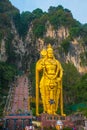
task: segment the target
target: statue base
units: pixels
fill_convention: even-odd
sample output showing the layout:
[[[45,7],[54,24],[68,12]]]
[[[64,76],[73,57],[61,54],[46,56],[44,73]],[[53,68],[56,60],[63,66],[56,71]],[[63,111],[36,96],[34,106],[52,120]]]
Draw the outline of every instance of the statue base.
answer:
[[[74,123],[70,117],[68,116],[64,117],[66,116],[57,115],[59,114],[55,115],[44,113],[41,114],[41,119],[42,129],[45,127],[56,127],[58,121],[61,121],[63,123],[63,127],[67,127],[67,126],[71,128],[74,127]]]
[[[42,127],[55,127],[56,126],[56,122],[59,120],[60,120],[64,121],[65,119],[65,117],[64,116],[56,115],[58,114],[54,115],[45,113],[42,113],[41,116],[41,121]]]

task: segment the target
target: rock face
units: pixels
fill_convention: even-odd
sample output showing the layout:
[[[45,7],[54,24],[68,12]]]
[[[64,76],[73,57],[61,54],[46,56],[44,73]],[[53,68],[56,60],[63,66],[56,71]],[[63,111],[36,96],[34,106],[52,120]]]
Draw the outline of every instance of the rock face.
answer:
[[[30,26],[26,36],[24,40],[20,37],[19,36],[15,27],[14,23],[12,21],[11,26],[12,24],[11,31],[11,32],[14,36],[11,43],[12,45],[12,50],[15,54],[15,59],[14,59],[16,66],[20,69],[25,70],[31,66],[29,65],[33,62],[36,62],[39,56],[40,50],[44,47],[45,47],[47,43],[44,42],[45,37],[49,37],[55,39],[56,39],[54,43],[52,43],[53,47],[54,48],[56,57],[61,61],[64,62],[68,63],[69,62],[73,63],[74,65],[80,73],[84,73],[87,72],[87,64],[86,62],[87,58],[85,54],[86,54],[87,46],[83,46],[82,42],[81,44],[82,39],[77,37],[77,38],[72,41],[70,41],[70,44],[69,49],[67,53],[65,53],[63,49],[61,49],[61,44],[63,40],[67,38],[69,35],[69,29],[64,27],[64,26],[61,27],[56,30],[53,29],[52,25],[48,22],[46,25],[47,28],[45,33],[43,37],[44,38],[35,38],[32,29],[33,25]],[[6,46],[5,39],[2,39],[1,43],[0,41],[1,47],[0,61],[4,61],[4,62],[8,60],[8,53],[7,55],[5,44]],[[61,50],[61,52],[60,53],[60,48]]]
[[[84,57],[83,57],[85,61],[83,62],[86,62],[85,53],[85,48],[79,43],[78,39],[75,39],[75,40],[71,42],[70,47],[68,54],[67,53],[65,60],[66,58],[66,63],[69,62],[73,63],[74,65],[80,73],[86,73],[87,71],[87,66],[83,66],[84,63],[82,62],[81,55],[84,54]]]
[[[57,38],[59,42],[60,41],[63,39],[64,39],[69,36],[69,32],[68,28],[66,28],[63,26],[58,29],[59,30],[54,30],[51,24],[50,23],[47,27],[46,37],[48,37]]]
[[[5,40],[3,39],[2,38],[1,42],[0,55],[0,61],[5,62],[7,59],[6,51],[5,44]]]

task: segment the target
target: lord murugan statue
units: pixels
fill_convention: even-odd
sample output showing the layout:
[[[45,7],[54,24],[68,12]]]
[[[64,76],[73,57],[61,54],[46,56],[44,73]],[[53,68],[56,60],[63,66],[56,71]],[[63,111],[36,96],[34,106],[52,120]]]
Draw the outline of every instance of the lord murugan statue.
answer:
[[[39,97],[39,92],[40,90],[41,100],[42,98],[43,109],[43,113],[53,114],[55,115],[57,111],[59,106],[60,106],[61,111],[61,115],[64,116],[65,114],[63,112],[63,103],[62,82],[63,70],[61,65],[59,61],[55,59],[53,49],[51,45],[49,44],[47,47],[47,49],[43,49],[41,52],[41,58],[37,61],[36,66],[36,115],[39,115],[39,101],[40,95]],[[41,72],[42,74],[42,75],[40,74]]]

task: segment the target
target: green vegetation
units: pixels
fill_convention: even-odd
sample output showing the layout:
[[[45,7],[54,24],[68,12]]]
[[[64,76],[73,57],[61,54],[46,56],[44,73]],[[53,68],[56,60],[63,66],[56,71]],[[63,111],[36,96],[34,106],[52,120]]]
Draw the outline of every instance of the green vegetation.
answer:
[[[6,51],[8,58],[7,62],[12,64],[16,63],[15,62],[16,55],[14,51],[15,51],[15,48],[13,47],[12,40],[14,38],[13,34],[9,32],[7,38],[6,39],[6,43],[5,48],[6,46]]]
[[[51,45],[55,43],[56,41],[57,40],[51,37],[45,37],[44,40],[45,43],[49,44],[50,42]]]
[[[85,50],[85,52],[80,54],[81,62],[82,67],[83,66],[87,66],[87,52]]]
[[[70,45],[70,40],[67,38],[63,40],[61,44],[61,46],[66,54],[67,53],[68,53]]]
[[[70,97],[71,98],[67,98],[69,104],[70,103],[76,102],[76,96],[78,95],[75,95],[76,91],[76,86],[80,81],[80,77],[81,77],[77,70],[74,66],[73,64],[69,63],[67,64],[63,64],[64,73],[63,78],[63,87],[66,94],[65,95]]]
[[[29,28],[29,26],[31,22],[34,18],[34,17],[31,12],[27,11],[25,12],[20,13],[22,14],[17,13],[14,17],[13,19],[16,27],[20,36],[25,37]]]
[[[30,69],[29,80],[31,81],[32,89],[32,96],[35,96],[35,69],[36,63],[32,63],[30,67]]]
[[[48,13],[44,12],[42,16],[41,14],[40,17],[34,20],[33,26],[34,28],[33,33],[34,31],[37,33],[34,33],[36,37],[42,37],[42,33],[43,35],[45,30],[40,27],[43,26],[41,25],[46,26],[46,22],[47,22],[49,21],[54,28],[55,30],[61,27],[62,26],[69,28],[70,28],[70,37],[72,38],[82,35],[82,28],[84,31],[85,31],[84,33],[87,31],[87,29],[84,30],[83,28],[85,27],[83,26],[79,23],[79,22],[74,19],[71,12],[69,11],[71,10],[65,9],[61,6],[54,7],[52,6],[48,9]],[[41,28],[40,30],[43,30],[41,31],[40,32],[38,36],[37,32],[39,31],[38,28]],[[37,26],[36,28],[36,24],[38,22]],[[46,27],[42,27],[44,28]]]
[[[85,113],[87,112],[87,104],[86,106],[87,102],[87,74],[83,75],[80,75],[76,69],[73,64],[69,63],[67,64],[63,64],[64,73],[63,80],[64,97],[65,109],[66,113],[69,114],[75,111],[79,111],[77,110],[81,109],[85,110],[83,109],[86,108],[85,112],[83,110],[83,113]]]
[[[32,13],[34,18],[37,19],[35,18],[39,18],[43,15],[43,11],[40,9],[38,8],[34,10],[33,11]]]
[[[68,9],[64,9],[62,6],[54,7],[51,6],[48,10],[49,12],[49,18],[50,22],[54,27],[56,29],[61,26],[71,26],[73,22],[73,18],[71,13]]]
[[[40,19],[36,19],[33,23],[34,24],[33,28],[33,32],[34,34],[37,38],[42,37],[43,37],[45,30],[45,23],[42,19],[41,17]]]
[[[33,31],[34,34],[37,38],[42,37],[45,31],[45,25],[44,27],[43,23],[41,23],[38,21],[37,20],[34,26]]]
[[[9,86],[11,82],[13,82],[14,77],[16,74],[16,68],[10,64],[4,63],[5,62],[0,62],[0,117],[2,114],[4,105],[5,105],[6,98],[8,94]]]
[[[35,19],[37,19],[41,17],[43,13],[44,12],[40,9],[37,9],[32,12],[32,13],[28,11],[24,12],[23,12],[20,14],[19,12],[17,13],[16,14],[13,18],[14,22],[20,36],[22,36],[24,39],[26,35],[30,25],[31,25],[31,22]],[[38,27],[38,32],[35,32],[35,34],[39,32],[40,30],[40,33],[38,35],[43,32],[41,31],[43,28],[41,24],[41,27]]]
[[[86,74],[82,76],[79,82],[76,87],[77,87],[77,101],[80,102],[84,102],[82,101],[87,102],[87,74]]]
[[[14,17],[17,12],[19,12],[18,9],[17,9],[13,6],[12,5],[8,0],[0,0],[0,39],[4,37],[5,36],[6,37],[7,36],[9,31],[10,31],[11,27],[11,21],[13,17]]]

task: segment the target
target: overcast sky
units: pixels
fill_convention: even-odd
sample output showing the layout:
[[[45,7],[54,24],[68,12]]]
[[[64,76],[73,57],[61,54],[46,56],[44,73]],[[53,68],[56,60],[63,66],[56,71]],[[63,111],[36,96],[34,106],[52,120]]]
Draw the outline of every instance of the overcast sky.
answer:
[[[61,5],[65,8],[69,9],[72,13],[74,18],[78,20],[79,21],[84,24],[85,23],[87,23],[87,0],[10,0],[12,4],[20,10],[20,12],[24,11],[28,11],[32,12],[34,9],[39,8],[43,10],[43,11],[47,11],[48,10],[50,6],[55,6],[55,7],[59,5]]]

